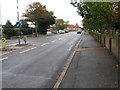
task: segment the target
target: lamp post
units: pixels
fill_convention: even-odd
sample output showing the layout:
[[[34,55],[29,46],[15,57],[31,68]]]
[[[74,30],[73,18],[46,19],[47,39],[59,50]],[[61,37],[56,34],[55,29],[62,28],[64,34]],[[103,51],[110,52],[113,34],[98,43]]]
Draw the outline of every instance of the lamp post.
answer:
[[[17,22],[19,22],[19,11],[18,0],[17,1]],[[20,45],[20,30],[18,28],[18,37],[19,47]]]
[[[2,25],[2,16],[0,13],[0,40],[3,36],[3,31],[2,28],[3,30]],[[1,1],[0,3],[0,9],[1,7]],[[1,9],[0,12],[1,13]]]

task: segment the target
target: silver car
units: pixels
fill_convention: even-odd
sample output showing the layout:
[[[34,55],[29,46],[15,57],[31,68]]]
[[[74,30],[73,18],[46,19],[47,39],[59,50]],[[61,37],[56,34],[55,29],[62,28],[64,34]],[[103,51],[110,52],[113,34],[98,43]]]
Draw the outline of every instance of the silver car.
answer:
[[[59,30],[60,35],[61,34],[64,34],[66,32],[63,30]]]

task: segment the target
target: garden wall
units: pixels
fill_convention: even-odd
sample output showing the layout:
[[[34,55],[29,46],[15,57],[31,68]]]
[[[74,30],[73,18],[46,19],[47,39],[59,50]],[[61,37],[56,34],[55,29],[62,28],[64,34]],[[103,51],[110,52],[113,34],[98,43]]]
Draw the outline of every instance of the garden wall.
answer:
[[[114,37],[114,38],[109,35],[101,35],[93,34],[92,32],[92,36],[94,36],[94,38],[98,41],[112,53],[118,60],[120,63],[120,37]]]

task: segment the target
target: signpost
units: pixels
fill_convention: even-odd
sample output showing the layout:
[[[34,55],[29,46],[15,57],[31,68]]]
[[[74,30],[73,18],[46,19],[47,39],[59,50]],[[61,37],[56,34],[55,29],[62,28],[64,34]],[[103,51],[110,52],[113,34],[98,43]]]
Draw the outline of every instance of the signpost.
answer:
[[[19,45],[20,47],[20,31],[18,28],[18,38]],[[17,22],[16,25],[16,27],[19,28],[21,26],[20,22]]]
[[[20,22],[17,22],[16,25],[17,29],[18,28],[21,26]]]
[[[21,26],[19,20],[19,9],[18,4],[18,0],[17,1],[17,20],[16,27],[20,28],[19,27]],[[20,45],[20,30],[18,30],[18,37],[19,47]]]

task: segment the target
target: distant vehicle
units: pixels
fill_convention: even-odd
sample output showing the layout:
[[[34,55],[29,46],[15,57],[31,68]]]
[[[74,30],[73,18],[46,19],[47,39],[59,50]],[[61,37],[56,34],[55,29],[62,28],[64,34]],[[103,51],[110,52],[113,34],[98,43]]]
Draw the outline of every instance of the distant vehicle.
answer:
[[[57,34],[58,32],[59,31],[55,30],[51,32],[54,34]]]
[[[81,34],[82,30],[78,30],[77,33],[77,34]]]
[[[66,32],[63,30],[59,30],[60,35],[61,34],[64,34]]]
[[[66,28],[65,33],[68,33],[70,31],[67,29]]]
[[[47,32],[47,34],[51,34],[53,32]]]

